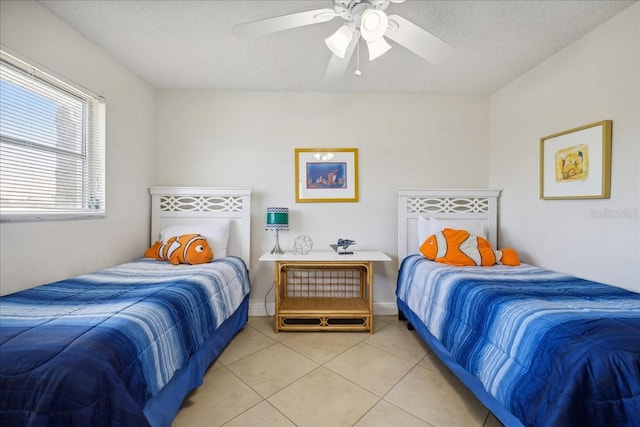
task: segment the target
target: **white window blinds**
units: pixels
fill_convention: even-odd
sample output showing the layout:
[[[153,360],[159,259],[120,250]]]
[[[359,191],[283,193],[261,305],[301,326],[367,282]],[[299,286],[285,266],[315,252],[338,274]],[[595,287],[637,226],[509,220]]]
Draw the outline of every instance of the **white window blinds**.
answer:
[[[49,74],[38,67],[27,63],[4,51],[0,51],[0,221],[17,221],[71,219],[93,217],[103,217],[105,213],[105,107],[103,99]]]

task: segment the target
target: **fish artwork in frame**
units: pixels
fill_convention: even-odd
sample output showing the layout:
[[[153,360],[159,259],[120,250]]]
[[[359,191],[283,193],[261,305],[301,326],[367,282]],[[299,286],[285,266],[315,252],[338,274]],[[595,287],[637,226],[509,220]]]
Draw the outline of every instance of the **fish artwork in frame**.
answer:
[[[296,202],[300,203],[309,202],[358,202],[358,148],[295,148],[295,172]]]

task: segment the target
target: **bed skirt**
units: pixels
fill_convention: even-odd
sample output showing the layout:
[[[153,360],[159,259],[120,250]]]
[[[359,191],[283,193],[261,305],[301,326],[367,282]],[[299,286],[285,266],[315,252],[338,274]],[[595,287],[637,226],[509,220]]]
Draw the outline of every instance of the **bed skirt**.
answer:
[[[502,423],[506,427],[523,427],[522,423],[499,403],[495,398],[486,391],[482,383],[475,377],[458,364],[448,351],[429,331],[420,319],[402,300],[398,299],[397,304],[399,312],[399,318],[402,320],[407,320],[420,336],[429,346],[438,357],[456,376]]]
[[[246,324],[248,319],[249,295],[247,295],[234,314],[223,322],[214,333],[203,343],[201,347],[189,360],[188,364],[177,371],[172,379],[151,399],[147,403],[144,408],[144,413],[152,427],[169,427],[180,409],[184,398],[193,390],[202,384],[204,375],[211,363],[217,358],[232,339]]]

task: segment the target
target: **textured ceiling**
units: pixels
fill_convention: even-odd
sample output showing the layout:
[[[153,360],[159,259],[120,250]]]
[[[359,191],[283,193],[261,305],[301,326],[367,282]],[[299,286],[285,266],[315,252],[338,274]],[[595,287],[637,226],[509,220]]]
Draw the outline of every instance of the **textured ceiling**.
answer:
[[[523,1],[428,1],[408,0],[404,3],[390,5],[385,12],[399,15],[432,33],[456,48],[453,57],[445,64],[433,65],[393,42],[391,51],[369,63],[365,47],[361,49],[360,62],[361,77],[354,74],[357,59],[355,54],[344,78],[334,83],[323,82],[323,76],[331,55],[323,41],[343,23],[340,17],[324,23],[257,37],[239,37],[231,33],[235,24],[297,12],[332,7],[332,0],[270,1],[193,1],[41,0],[41,4],[156,88],[200,89],[258,91],[414,93],[455,94],[490,94],[631,5],[636,1]]]

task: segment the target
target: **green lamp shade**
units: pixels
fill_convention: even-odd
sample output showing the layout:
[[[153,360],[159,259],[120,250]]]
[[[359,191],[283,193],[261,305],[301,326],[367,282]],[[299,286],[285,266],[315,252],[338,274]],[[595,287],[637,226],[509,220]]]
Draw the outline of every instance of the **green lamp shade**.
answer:
[[[288,230],[288,208],[284,207],[267,207],[266,226],[265,230]]]

